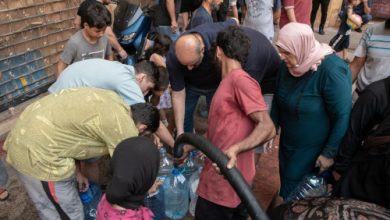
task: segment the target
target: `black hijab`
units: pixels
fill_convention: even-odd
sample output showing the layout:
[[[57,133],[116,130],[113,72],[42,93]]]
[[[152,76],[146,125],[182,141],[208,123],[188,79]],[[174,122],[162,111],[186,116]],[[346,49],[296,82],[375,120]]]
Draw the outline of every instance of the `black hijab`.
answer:
[[[107,200],[112,204],[116,204],[127,209],[136,209],[143,204],[144,197],[149,189],[153,184],[157,175],[159,167],[159,152],[155,144],[150,139],[143,137],[133,137],[124,140],[117,145],[112,157],[110,167],[111,165],[112,177],[107,185],[106,196]]]

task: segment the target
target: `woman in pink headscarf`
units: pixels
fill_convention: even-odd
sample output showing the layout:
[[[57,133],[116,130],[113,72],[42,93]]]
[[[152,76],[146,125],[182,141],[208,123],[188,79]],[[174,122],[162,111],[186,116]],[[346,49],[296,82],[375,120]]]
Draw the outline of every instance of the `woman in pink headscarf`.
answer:
[[[351,107],[351,76],[349,68],[344,61],[340,59],[328,45],[319,43],[315,38],[309,25],[297,23],[289,23],[282,28],[279,33],[279,38],[276,44],[283,62],[278,82],[271,114],[275,124],[281,128],[279,157],[280,161],[281,189],[280,194],[284,199],[288,197],[305,175],[315,172],[321,172],[329,168],[333,163],[333,158],[347,129]]]

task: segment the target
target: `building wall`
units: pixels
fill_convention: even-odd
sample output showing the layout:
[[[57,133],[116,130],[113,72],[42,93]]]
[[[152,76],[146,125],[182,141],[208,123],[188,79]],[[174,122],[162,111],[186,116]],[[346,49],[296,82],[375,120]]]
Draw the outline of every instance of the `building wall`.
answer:
[[[26,99],[43,91],[42,88],[48,85],[54,81],[54,75],[59,55],[67,41],[74,32],[73,22],[80,0],[0,0],[0,111],[18,104]]]

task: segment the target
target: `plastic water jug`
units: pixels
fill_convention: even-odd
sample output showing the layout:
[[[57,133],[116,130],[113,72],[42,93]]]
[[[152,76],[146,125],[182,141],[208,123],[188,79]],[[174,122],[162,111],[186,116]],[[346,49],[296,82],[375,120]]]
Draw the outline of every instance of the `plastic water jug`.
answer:
[[[95,220],[96,218],[96,212],[97,206],[101,198],[102,194],[101,188],[98,184],[90,182],[90,184],[88,190],[79,194],[81,201],[83,205],[85,220]]]
[[[189,179],[188,184],[189,182],[190,199],[189,211],[192,216],[195,216],[195,209],[198,196],[197,195],[197,190],[199,182],[200,174],[202,170],[202,167],[200,167],[197,171],[193,173]]]
[[[165,206],[165,213],[166,217],[173,219],[181,219],[187,214],[189,202],[189,192],[188,185],[187,181],[179,169],[174,168],[171,175],[166,179],[165,179],[163,187],[164,188]]]
[[[164,220],[165,218],[164,192],[164,191],[163,187],[159,187],[157,191],[153,193],[148,195],[144,200],[144,205],[150,209],[154,214],[153,220]],[[157,178],[164,181],[170,174],[172,172],[173,166],[173,162],[168,156],[165,148],[162,147],[159,149],[160,153],[160,164],[158,176]]]

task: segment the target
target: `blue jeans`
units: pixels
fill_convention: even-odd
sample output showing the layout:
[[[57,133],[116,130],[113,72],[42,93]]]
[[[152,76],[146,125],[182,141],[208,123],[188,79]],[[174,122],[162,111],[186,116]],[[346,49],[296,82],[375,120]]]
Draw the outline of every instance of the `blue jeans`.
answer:
[[[8,175],[5,164],[4,164],[2,160],[0,158],[0,187],[5,187],[8,181]]]
[[[184,128],[184,132],[193,132],[194,124],[194,120],[193,115],[197,104],[199,99],[202,95],[206,96],[207,110],[210,108],[211,101],[216,89],[204,90],[198,89],[191,87],[186,86],[185,92],[186,90],[185,107]]]
[[[157,28],[156,26],[156,31],[161,35],[166,35],[171,38],[171,39],[173,42],[177,40],[176,39],[180,36],[180,31],[178,30],[174,33],[173,34],[172,30],[170,26],[158,26]]]

